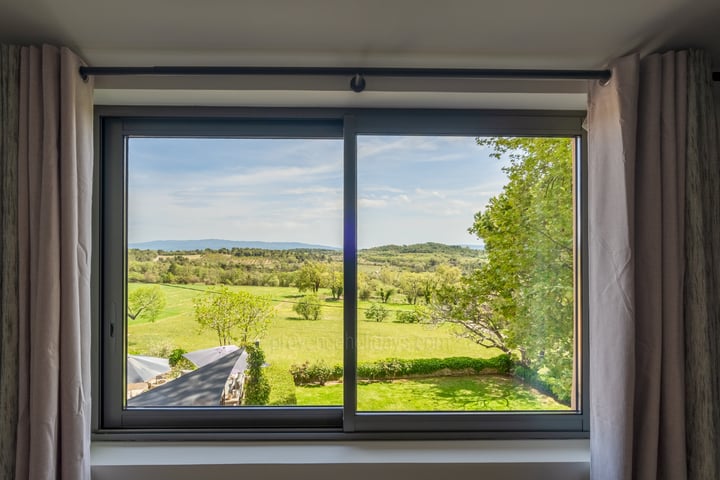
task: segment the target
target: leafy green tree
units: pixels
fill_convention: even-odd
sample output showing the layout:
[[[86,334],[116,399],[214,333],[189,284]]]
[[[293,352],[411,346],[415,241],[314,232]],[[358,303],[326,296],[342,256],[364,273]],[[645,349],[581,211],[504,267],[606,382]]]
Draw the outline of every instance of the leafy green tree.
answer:
[[[128,296],[127,315],[130,320],[145,319],[152,322],[156,320],[160,312],[165,308],[166,302],[165,294],[159,286],[153,286],[149,287],[140,287],[132,291]]]
[[[267,329],[274,312],[271,302],[268,297],[254,295],[244,291],[231,291],[225,285],[217,289],[212,289],[193,299],[195,318],[202,329],[209,329],[216,332],[220,345],[226,345],[236,342],[241,346],[246,346],[260,337]]]
[[[318,296],[314,294],[306,295],[293,306],[293,310],[299,315],[306,320],[319,320],[321,317],[321,311],[322,303]]]
[[[459,285],[443,286],[433,308],[433,319],[453,322],[462,326],[465,335],[486,346],[493,346],[507,352],[517,353],[521,364],[536,371],[559,398],[569,399],[572,386],[573,360],[573,140],[564,138],[478,138],[478,145],[490,148],[492,157],[509,159],[509,165],[504,168],[508,181],[501,193],[491,199],[484,210],[477,213],[470,231],[485,242],[486,262]]]
[[[379,286],[378,289],[378,294],[383,304],[384,303],[388,303],[390,299],[395,292],[395,289],[387,286]]]
[[[431,290],[438,284],[443,285],[448,285],[457,284],[462,279],[462,271],[458,267],[445,264],[441,264],[436,267],[432,280]]]
[[[377,322],[381,322],[388,318],[390,313],[387,308],[380,304],[376,303],[372,303],[369,308],[365,311],[365,315],[366,319]]]
[[[368,277],[364,272],[358,272],[357,279],[357,284],[358,296],[360,300],[366,301],[370,299],[374,290],[374,286],[371,281]]]
[[[421,274],[410,272],[403,272],[400,276],[399,280],[401,293],[405,295],[407,303],[413,305],[417,303],[417,299],[422,295],[422,281]]]
[[[264,372],[265,356],[263,351],[258,344],[251,344],[246,346],[246,350],[248,355],[247,360],[246,380],[245,385],[243,403],[246,405],[267,405],[271,391],[271,386]]]
[[[344,282],[342,270],[339,271],[334,269],[328,272],[328,285],[331,291],[331,294],[334,299],[338,300],[342,297],[344,289]]]
[[[295,281],[295,285],[300,292],[310,291],[313,293],[317,293],[324,284],[327,272],[325,265],[321,263],[313,261],[309,261],[304,263],[300,269],[296,272]]]

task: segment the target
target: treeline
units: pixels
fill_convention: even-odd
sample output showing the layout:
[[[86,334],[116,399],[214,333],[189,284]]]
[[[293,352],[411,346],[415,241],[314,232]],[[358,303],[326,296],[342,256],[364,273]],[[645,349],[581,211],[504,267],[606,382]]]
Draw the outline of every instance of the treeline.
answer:
[[[130,249],[128,253],[128,280],[132,282],[182,284],[273,286],[292,286],[295,280],[295,274],[307,261],[328,264],[336,263],[341,264],[342,254],[332,250],[269,250],[253,248],[223,248],[218,250],[209,250],[172,252]]]
[[[299,291],[317,293],[321,289],[328,289],[333,298],[339,299],[343,296],[342,253],[334,250],[270,250],[251,248],[234,248],[230,249],[172,252],[130,249],[128,253],[128,281],[133,282],[150,283],[290,287],[296,287]],[[361,251],[359,255],[358,296],[363,300],[376,300],[383,303],[430,303],[433,293],[439,285],[455,284],[465,273],[475,270],[482,262],[484,252],[467,248],[428,243],[408,246],[386,246]]]

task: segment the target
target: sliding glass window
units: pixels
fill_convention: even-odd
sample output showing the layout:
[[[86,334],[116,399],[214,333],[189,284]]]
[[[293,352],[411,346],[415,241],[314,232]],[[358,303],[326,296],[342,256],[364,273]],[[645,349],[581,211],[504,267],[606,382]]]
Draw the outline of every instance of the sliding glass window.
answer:
[[[587,435],[586,316],[583,311],[584,233],[583,135],[580,114],[510,112],[367,110],[213,110],[200,116],[190,111],[161,115],[152,109],[108,110],[98,113],[97,248],[101,252],[96,270],[98,370],[97,432],[234,434],[263,437],[325,435],[338,437],[410,435],[543,436]]]

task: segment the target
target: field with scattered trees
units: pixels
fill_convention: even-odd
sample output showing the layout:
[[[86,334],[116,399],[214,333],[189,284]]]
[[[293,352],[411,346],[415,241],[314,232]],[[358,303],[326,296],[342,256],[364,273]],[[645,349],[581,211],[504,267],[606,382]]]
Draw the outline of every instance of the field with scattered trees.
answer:
[[[360,410],[568,410],[573,404],[573,276],[572,141],[568,139],[478,139],[479,143],[512,160],[506,170],[509,182],[467,228],[484,242],[484,250],[433,243],[382,246],[358,251],[358,404]],[[222,248],[186,251],[128,250],[128,353],[167,357],[173,354],[224,344],[250,345],[259,340],[267,384],[256,402],[278,405],[339,405],[342,401],[342,342],[343,276],[341,250],[302,249],[276,250],[249,248]]]

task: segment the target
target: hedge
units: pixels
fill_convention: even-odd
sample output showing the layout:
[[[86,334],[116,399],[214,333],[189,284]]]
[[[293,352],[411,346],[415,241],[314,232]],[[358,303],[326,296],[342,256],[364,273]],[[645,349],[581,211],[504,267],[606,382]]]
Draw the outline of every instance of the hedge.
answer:
[[[504,354],[488,359],[465,357],[402,359],[395,358],[371,362],[360,362],[357,367],[357,375],[359,380],[377,380],[392,379],[423,375],[430,375],[444,370],[457,371],[471,371],[475,373],[484,373],[511,374],[514,364],[510,356]],[[343,368],[340,364],[329,368],[324,362],[306,363],[292,366],[290,372],[296,385],[318,384],[323,385],[328,381],[339,380],[343,375]]]

